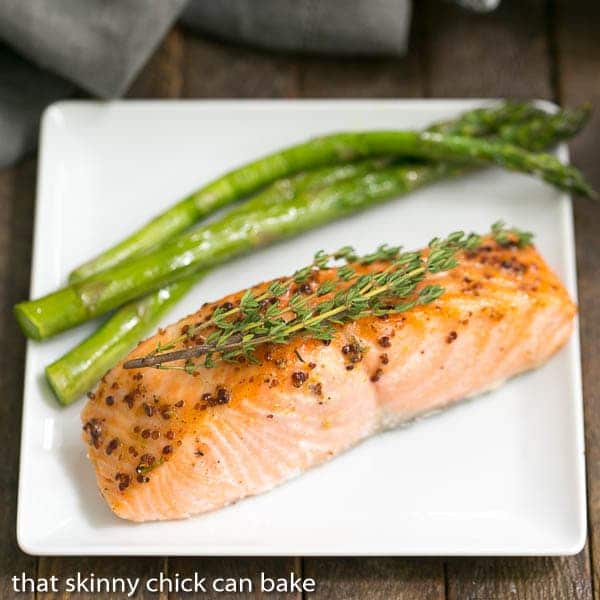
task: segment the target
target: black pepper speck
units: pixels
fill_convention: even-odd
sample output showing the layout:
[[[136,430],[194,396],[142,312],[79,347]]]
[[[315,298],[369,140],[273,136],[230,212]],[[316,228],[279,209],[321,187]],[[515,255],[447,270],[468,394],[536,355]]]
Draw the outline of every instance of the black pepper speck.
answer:
[[[106,446],[106,454],[111,454],[116,450],[119,445],[119,438],[113,438]]]
[[[385,348],[389,348],[391,345],[390,337],[388,336],[381,336],[378,340],[378,342],[380,346]]]
[[[292,382],[295,387],[301,387],[306,380],[307,380],[308,376],[306,373],[300,371],[292,373],[291,379],[292,377]]]

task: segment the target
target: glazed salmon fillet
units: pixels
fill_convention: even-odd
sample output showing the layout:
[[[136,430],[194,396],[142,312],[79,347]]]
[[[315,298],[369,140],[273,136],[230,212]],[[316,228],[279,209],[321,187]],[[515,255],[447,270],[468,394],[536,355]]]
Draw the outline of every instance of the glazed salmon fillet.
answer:
[[[299,335],[284,344],[257,347],[258,364],[218,362],[214,368],[200,367],[194,376],[182,370],[125,369],[122,362],[106,374],[82,412],[83,434],[101,493],[116,516],[135,521],[176,519],[221,508],[245,497],[262,493],[333,457],[371,435],[449,406],[464,398],[492,388],[512,376],[541,365],[568,341],[577,309],[563,286],[534,247],[501,246],[488,239],[477,251],[460,253],[457,268],[427,277],[423,284],[440,283],[446,291],[431,303],[385,317],[367,317],[337,325],[330,343]],[[217,305],[239,303],[244,292],[239,292],[201,309],[139,344],[127,359],[145,356],[211,315]],[[326,270],[316,272],[310,286],[326,281],[331,273]],[[267,289],[268,282],[253,289]]]

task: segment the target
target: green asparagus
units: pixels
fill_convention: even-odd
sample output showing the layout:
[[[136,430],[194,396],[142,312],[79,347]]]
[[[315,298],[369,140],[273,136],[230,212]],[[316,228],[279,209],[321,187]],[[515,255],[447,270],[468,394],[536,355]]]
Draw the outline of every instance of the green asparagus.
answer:
[[[584,195],[592,195],[591,189],[576,169],[562,164],[551,156],[530,154],[515,146],[466,136],[448,135],[436,130],[423,132],[413,131],[377,131],[333,134],[320,137],[289,147],[245,165],[226,174],[182,200],[121,242],[77,269],[70,276],[70,282],[77,282],[109,268],[131,257],[140,255],[187,229],[204,216],[229,203],[251,193],[273,181],[304,170],[381,155],[392,155],[398,157],[415,157],[420,159],[494,163],[508,169],[536,174],[555,186]]]
[[[97,330],[81,343],[46,368],[46,377],[54,393],[61,404],[68,405],[92,387],[109,368],[126,355],[136,342],[155,326],[166,311],[186,293],[206,272],[182,279],[124,305]],[[373,172],[386,166],[390,161],[386,159],[377,159],[331,167],[299,174],[287,179],[277,181],[257,195],[253,203],[265,206],[290,200],[300,193],[318,189],[342,180]],[[245,203],[232,210],[239,220],[254,210]]]
[[[476,108],[465,112],[454,119],[434,123],[425,130],[444,134],[476,137],[489,136],[495,133],[502,127],[509,125],[520,127],[525,122],[529,122],[533,119],[546,119],[549,113],[530,102],[523,102],[506,101],[487,107]]]
[[[170,307],[176,296],[186,285],[190,287],[195,283],[197,275],[192,275],[121,307],[107,322],[79,345],[47,368],[46,375],[57,397],[62,404],[71,403],[92,387],[110,366],[122,358],[139,339],[149,331]],[[528,115],[528,121],[508,132],[512,137],[517,133],[521,144],[530,148],[542,137],[550,145],[564,138],[571,137],[580,130],[590,115],[586,109],[566,109],[555,115],[542,114]],[[274,203],[291,199],[301,191],[323,187],[337,181],[357,175],[371,167],[378,168],[385,166],[385,161],[367,161],[361,165],[353,164],[313,171],[276,182],[262,192],[263,201]],[[249,212],[246,204],[236,208],[238,215]],[[546,122],[548,129],[541,129],[540,124]],[[161,298],[171,298],[170,302],[160,302]],[[503,129],[499,134],[501,138],[508,133]],[[138,313],[146,316],[144,320],[137,318]]]
[[[254,232],[258,228],[262,233],[263,221],[252,227],[241,219],[235,220],[235,212],[230,218],[208,227],[226,227],[233,219],[240,230],[234,233],[222,230],[219,238],[211,234],[208,239],[202,239],[205,228],[184,236],[151,253],[119,265],[39,299],[18,304],[15,308],[17,318],[25,334],[36,339],[43,339],[109,311],[132,299],[186,275],[198,268],[215,264],[238,252],[262,242],[261,234]],[[431,149],[440,142],[443,148],[456,147],[463,160],[471,156],[471,164],[479,164],[482,156],[493,158],[498,162],[531,171],[537,169],[548,179],[557,183],[566,180],[580,188],[588,186],[576,170],[564,165],[549,155],[529,153],[509,144],[457,137],[444,137],[437,133],[395,132],[381,132],[365,134],[340,134],[336,138],[378,140],[376,145],[381,149],[396,147],[398,140],[420,140]],[[358,177],[348,185],[342,181],[321,193],[330,200],[340,193],[348,194],[348,198],[362,198],[363,203],[356,201],[355,209],[369,205],[372,201],[413,189],[407,180],[407,176],[414,177],[417,186],[444,171],[454,171],[461,166],[459,162],[453,169],[444,165],[386,168],[375,174]],[[269,223],[277,225],[269,235],[284,237],[335,216],[335,211],[322,213],[325,204],[315,203],[314,212],[305,206],[321,196],[309,193],[300,199],[302,207],[286,206],[269,207],[269,211],[283,211],[275,217],[267,213]],[[344,205],[341,200],[338,204],[339,214],[344,214]],[[232,249],[230,237],[234,238],[239,247]],[[246,209],[260,206],[251,200]],[[305,224],[300,217],[301,214],[308,218]],[[296,220],[292,218],[296,209],[298,213]]]
[[[163,243],[191,226],[202,217],[211,212],[212,202],[216,202],[215,206],[234,201],[273,179],[277,179],[276,175],[265,174],[264,181],[228,190],[223,180],[231,180],[234,184],[237,178],[246,181],[245,171],[252,173],[257,168],[255,162],[247,166],[232,172],[187,197],[158,217],[159,222],[152,221],[120,243],[77,268],[70,274],[69,281],[76,282],[93,275],[131,257],[139,255]],[[431,124],[426,131],[465,136],[481,136],[495,133],[501,125],[522,123],[527,119],[535,117],[544,117],[547,113],[528,102],[502,102],[492,106],[479,108],[464,112],[455,119]],[[294,165],[289,165],[285,176],[295,173]],[[226,195],[219,200],[217,195]]]
[[[526,126],[520,126],[514,122],[507,122],[499,125],[497,136],[504,140],[532,151],[541,151],[550,147],[561,140],[568,139],[577,133],[589,119],[591,115],[591,105],[583,105],[577,108],[561,110],[553,114],[537,115],[527,121]]]
[[[270,175],[265,173],[264,180],[259,181],[249,180],[244,173],[248,172],[252,173],[257,169],[263,170],[262,160],[232,172],[213,183],[193,193],[158,217],[158,222],[152,221],[123,241],[72,271],[69,277],[71,283],[82,280],[129,258],[140,255],[160,245],[192,225],[215,208],[239,198],[273,179],[277,178],[276,174]],[[449,135],[482,136],[497,132],[501,125],[521,124],[526,120],[536,117],[544,118],[548,114],[529,102],[502,102],[492,106],[470,110],[453,119],[432,124],[425,130]],[[296,167],[290,164],[285,173],[289,175],[294,173]],[[235,188],[229,189],[225,180],[231,181]],[[244,185],[236,184],[238,178]]]
[[[157,324],[161,317],[205,275],[201,272],[172,284],[122,307],[93,334],[76,347],[53,363],[46,367],[45,372],[47,380],[60,403],[66,406],[91,389],[102,375],[128,352],[135,343]]]
[[[262,202],[262,198],[251,199],[238,215],[237,210],[222,219],[185,235],[153,252],[120,264],[83,281],[72,285],[37,300],[19,303],[15,308],[17,318],[24,332],[35,339],[43,339],[107,312],[137,297],[204,268],[213,266],[250,249],[274,240],[288,237],[322,223],[364,208],[391,196],[402,194],[429,182],[459,171],[462,167],[439,163],[431,166],[394,166],[333,184],[321,190],[308,191],[287,202],[274,203]]]

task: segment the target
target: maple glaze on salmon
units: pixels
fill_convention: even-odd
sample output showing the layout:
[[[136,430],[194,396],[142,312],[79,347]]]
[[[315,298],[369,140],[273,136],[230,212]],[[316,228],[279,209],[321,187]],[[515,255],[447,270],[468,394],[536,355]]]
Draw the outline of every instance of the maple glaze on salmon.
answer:
[[[106,375],[82,411],[84,437],[102,495],[116,515],[136,521],[181,518],[219,508],[250,495],[261,493],[323,462],[377,432],[447,406],[467,396],[486,390],[517,374],[540,365],[565,344],[571,332],[576,309],[563,286],[533,247],[502,247],[488,239],[477,251],[460,254],[458,268],[427,277],[424,284],[439,283],[447,291],[434,302],[386,317],[368,317],[339,326],[331,343],[299,336],[283,345],[258,347],[259,365],[218,362],[214,369],[201,368],[195,377],[179,370],[124,369],[121,362]],[[143,356],[185,332],[186,328],[207,318],[218,304],[240,302],[241,291],[202,309],[139,344],[128,358]],[[318,271],[311,284],[313,288],[330,276],[329,271]],[[268,284],[253,289],[264,290]]]

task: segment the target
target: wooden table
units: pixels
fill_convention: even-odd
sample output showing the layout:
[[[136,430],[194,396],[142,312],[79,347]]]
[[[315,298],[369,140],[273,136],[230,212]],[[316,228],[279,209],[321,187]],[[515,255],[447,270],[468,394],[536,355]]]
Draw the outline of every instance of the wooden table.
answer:
[[[28,295],[36,166],[33,158],[0,173],[0,334],[5,350],[0,355],[0,438],[3,443],[3,459],[0,463],[0,598],[13,598],[10,577],[19,573],[67,576],[78,570],[104,575],[148,576],[162,570],[170,573],[200,571],[210,576],[253,576],[262,570],[278,577],[293,571],[318,579],[317,592],[309,595],[318,599],[487,600],[515,599],[564,600],[600,598],[600,277],[600,207],[582,199],[575,202],[585,406],[589,513],[589,537],[585,549],[577,556],[561,558],[378,559],[294,558],[267,559],[121,558],[34,558],[21,553],[15,542],[15,526],[21,404],[25,342],[11,315],[12,304]],[[569,105],[589,100],[600,112],[600,2],[557,0],[504,0],[500,10],[489,16],[474,15],[438,0],[421,0],[416,8],[410,54],[404,59],[363,59],[349,60],[277,56],[195,37],[179,28],[171,31],[128,94],[133,98],[326,97],[498,97],[545,98]],[[600,190],[600,119],[597,115],[585,132],[571,145],[573,160]]]

